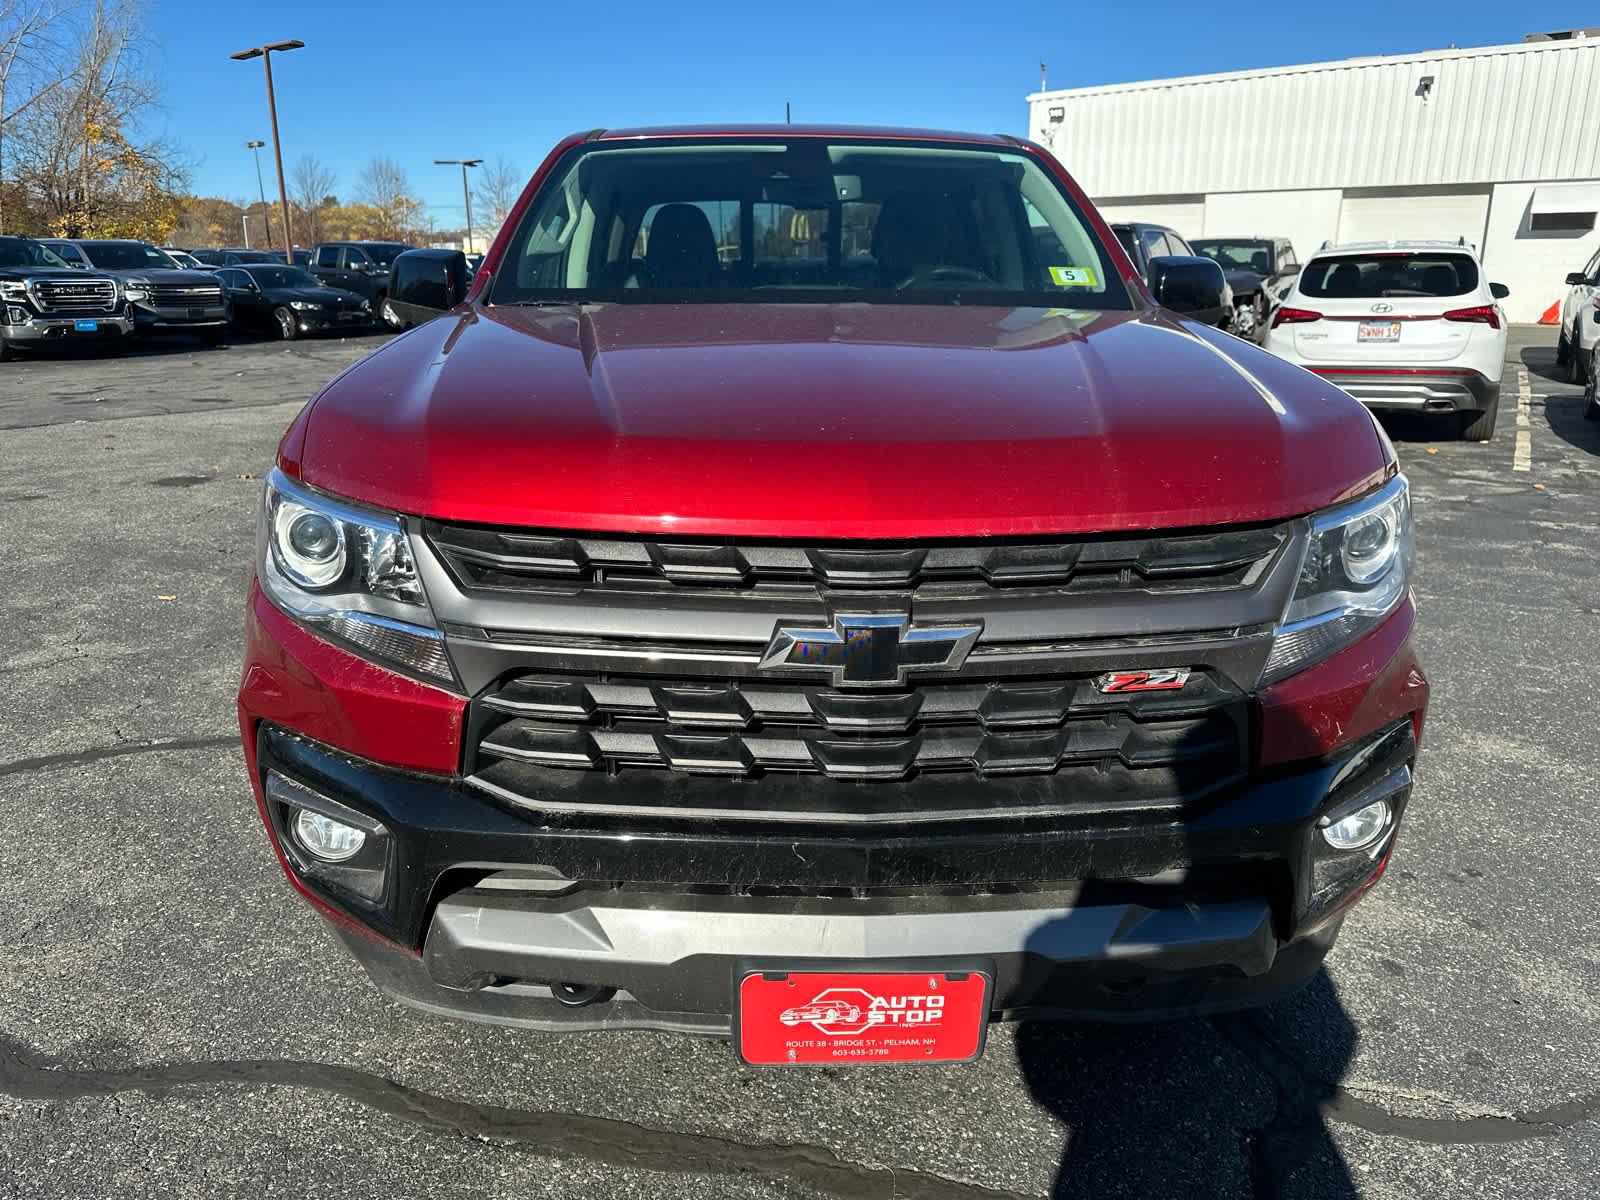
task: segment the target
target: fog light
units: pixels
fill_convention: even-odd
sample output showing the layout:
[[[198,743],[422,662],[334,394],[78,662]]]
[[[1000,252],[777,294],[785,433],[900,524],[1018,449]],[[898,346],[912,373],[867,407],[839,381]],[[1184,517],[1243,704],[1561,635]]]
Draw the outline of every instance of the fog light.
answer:
[[[1390,824],[1391,810],[1387,801],[1380,800],[1359,809],[1322,829],[1325,840],[1336,850],[1347,851],[1359,850],[1371,845],[1386,831]]]
[[[298,809],[293,826],[296,839],[307,852],[324,862],[344,862],[355,856],[361,849],[367,837],[364,831],[319,813],[306,809]]]
[[[26,310],[17,306],[8,306],[7,311],[8,319],[9,323],[17,325],[27,324],[29,318]]]

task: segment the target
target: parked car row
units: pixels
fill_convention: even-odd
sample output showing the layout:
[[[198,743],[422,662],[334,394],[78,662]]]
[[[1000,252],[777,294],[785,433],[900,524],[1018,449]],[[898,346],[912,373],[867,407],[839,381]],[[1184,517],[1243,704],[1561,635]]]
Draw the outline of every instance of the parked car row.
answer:
[[[386,293],[387,271],[365,273],[366,291],[334,287],[311,271],[287,265],[262,250],[265,259],[206,269],[184,266],[173,254],[142,242],[123,239],[35,239],[0,236],[0,359],[12,358],[19,349],[74,343],[88,344],[100,352],[117,350],[133,338],[180,334],[197,336],[208,345],[221,345],[232,328],[258,325],[287,338],[328,330],[358,330],[372,326],[376,318],[371,296]]]

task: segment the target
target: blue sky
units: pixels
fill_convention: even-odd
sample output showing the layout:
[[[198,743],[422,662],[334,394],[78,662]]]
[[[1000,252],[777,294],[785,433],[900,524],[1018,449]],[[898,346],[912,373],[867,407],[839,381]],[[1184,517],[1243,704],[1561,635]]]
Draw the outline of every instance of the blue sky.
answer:
[[[1523,33],[1600,23],[1593,3],[1525,3],[1479,0],[1244,5],[1146,0],[1141,4],[1091,5],[1071,0],[985,4],[950,0],[697,4],[613,0],[607,4],[337,0],[153,0],[149,30],[165,107],[149,125],[185,147],[198,194],[254,199],[257,181],[245,140],[269,137],[261,64],[232,62],[227,54],[262,42],[299,38],[307,48],[274,58],[286,170],[301,153],[313,153],[338,172],[338,194],[348,200],[363,164],[376,153],[399,160],[441,229],[463,221],[458,170],[431,165],[434,158],[505,157],[526,174],[558,137],[575,129],[649,123],[782,120],[787,99],[798,121],[894,124],[1026,133],[1026,94],[1038,87],[1040,58],[1047,60],[1052,88],[1438,48],[1520,41]],[[274,188],[269,154],[263,156],[269,198]]]

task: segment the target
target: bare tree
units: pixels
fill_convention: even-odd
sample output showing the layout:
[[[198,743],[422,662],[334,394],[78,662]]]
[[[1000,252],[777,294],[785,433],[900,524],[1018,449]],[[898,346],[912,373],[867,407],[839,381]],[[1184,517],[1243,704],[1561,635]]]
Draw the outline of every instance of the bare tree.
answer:
[[[65,11],[65,0],[0,0],[0,206],[4,199],[4,138],[9,124],[29,111],[33,106],[66,78],[68,69],[55,54],[51,34]],[[0,208],[0,231],[4,230],[4,211]]]
[[[155,103],[154,87],[141,68],[143,41],[141,0],[94,0],[70,23],[76,43],[63,53],[70,70],[61,82],[44,94],[17,122],[13,143],[20,143],[18,175],[54,232],[74,236],[140,236],[153,240],[165,236],[177,223],[179,212],[176,192],[183,179],[176,150],[164,141],[135,142],[129,133]]]
[[[300,225],[309,227],[309,242],[314,244],[323,240],[321,211],[325,203],[331,199],[336,182],[336,173],[314,156],[306,154],[297,161],[292,171],[290,183],[291,200],[301,210]]]
[[[517,199],[526,180],[525,176],[504,158],[497,158],[494,162],[479,169],[474,197],[484,223],[491,233],[503,223]]]
[[[413,230],[423,209],[422,203],[412,195],[408,178],[403,168],[394,160],[384,157],[376,157],[362,170],[358,186],[358,197],[380,213],[384,238],[402,239]]]

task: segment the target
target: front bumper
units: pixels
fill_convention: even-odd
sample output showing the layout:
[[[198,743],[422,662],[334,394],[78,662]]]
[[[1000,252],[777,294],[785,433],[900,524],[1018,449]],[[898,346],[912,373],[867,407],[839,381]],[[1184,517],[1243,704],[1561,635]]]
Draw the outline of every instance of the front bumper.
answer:
[[[89,342],[129,336],[134,330],[133,320],[126,314],[100,315],[91,316],[33,316],[24,322],[0,324],[0,340],[15,344],[34,345],[51,342]],[[95,321],[95,329],[86,331],[78,328],[79,321]]]
[[[862,963],[933,970],[953,962],[982,964],[994,978],[994,1017],[1042,1014],[1117,1021],[1191,1015],[1266,1002],[1310,979],[1332,943],[1343,910],[1385,868],[1409,792],[1414,725],[1404,721],[1342,756],[1257,781],[1207,812],[1180,822],[837,837],[686,828],[642,833],[534,824],[452,777],[383,769],[267,724],[256,725],[250,757],[262,810],[290,877],[332,919],[376,983],[393,998],[431,1012],[540,1029],[643,1027],[727,1034],[736,978],[753,965],[832,970]],[[300,788],[358,814],[382,832],[381,886],[355,889],[298,850],[288,828]],[[1317,819],[1356,791],[1382,786],[1396,816],[1380,848],[1330,868]]]
[[[371,326],[375,319],[371,311],[357,311],[348,312],[318,312],[296,311],[295,315],[300,328],[307,332],[323,332],[337,330],[360,330]]]
[[[1409,601],[1363,640],[1254,697],[1252,768],[1240,783],[1181,810],[838,830],[692,819],[617,823],[502,802],[461,777],[467,706],[463,697],[393,674],[313,635],[252,589],[239,713],[248,767],[262,814],[289,880],[335,926],[381,988],[399,1000],[435,1013],[533,1028],[661,1028],[723,1035],[729,1031],[736,978],[746,969],[939,969],[976,960],[992,975],[994,1017],[1045,1014],[1115,1020],[1167,1017],[1263,1003],[1309,979],[1332,943],[1343,912],[1388,864],[1406,803],[1428,689],[1409,642],[1415,614]],[[363,873],[317,867],[289,834],[295,796],[337,818],[340,810],[375,832]],[[1342,856],[1329,851],[1318,820],[1377,788],[1394,816],[1376,847]],[[611,780],[617,788],[655,788],[671,775],[647,771]],[[553,800],[573,777],[553,768],[545,784]]]
[[[1372,370],[1364,368],[1308,366],[1309,370],[1334,384],[1370,408],[1407,410],[1423,412],[1480,412],[1490,410],[1498,401],[1499,383],[1472,369],[1417,368]]]
[[[226,329],[230,321],[229,311],[225,305],[212,305],[193,307],[155,307],[136,305],[133,309],[135,328],[142,333],[177,332],[202,332],[213,329]]]

